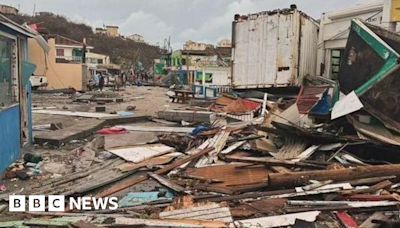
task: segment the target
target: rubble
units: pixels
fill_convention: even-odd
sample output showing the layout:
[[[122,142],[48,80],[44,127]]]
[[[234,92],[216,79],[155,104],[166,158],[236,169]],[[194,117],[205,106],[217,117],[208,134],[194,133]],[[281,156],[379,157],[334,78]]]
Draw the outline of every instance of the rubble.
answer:
[[[296,98],[296,103],[285,109],[280,109],[273,100],[267,102],[264,116],[255,117],[252,121],[210,121],[206,119],[197,122],[208,126],[197,132],[198,124],[191,127],[182,127],[180,118],[173,119],[159,115],[155,122],[145,118],[139,123],[119,125],[108,122],[109,127],[98,131],[94,129],[88,130],[102,136],[94,139],[72,151],[71,164],[58,167],[68,170],[71,165],[71,171],[60,176],[46,179],[22,190],[21,194],[60,194],[71,196],[119,197],[119,207],[116,211],[100,210],[95,213],[78,211],[56,214],[47,212],[29,214],[38,220],[26,220],[22,224],[73,224],[79,221],[99,226],[110,225],[166,225],[172,227],[260,227],[296,226],[301,223],[332,224],[339,222],[343,224],[365,224],[380,218],[386,223],[389,217],[371,212],[382,210],[394,212],[399,205],[397,177],[400,173],[399,165],[391,162],[389,158],[381,157],[375,161],[362,154],[362,150],[369,150],[371,144],[390,150],[398,150],[395,138],[383,138],[383,134],[373,137],[368,121],[357,119],[356,115],[350,114],[343,121],[325,122],[312,118],[312,111],[301,113],[297,102],[304,102],[304,95],[302,99]],[[148,137],[141,143],[134,141],[132,145],[108,147],[106,137],[126,135],[130,132],[159,134],[155,141]],[[42,160],[29,153],[25,155],[25,162],[19,170],[23,170]],[[211,105],[208,112],[215,116],[219,115]],[[49,171],[47,160],[43,167],[44,175]],[[15,169],[17,178],[30,179],[29,175],[25,178]],[[352,131],[343,131],[343,126],[353,126]],[[53,130],[53,134],[69,128]],[[320,101],[313,99],[313,108]],[[262,108],[262,103],[257,103],[257,108]],[[241,105],[249,98],[242,98]],[[358,132],[370,137],[361,137]],[[358,153],[353,153],[353,148],[357,148]],[[170,110],[171,113],[180,111]],[[54,219],[43,218],[50,216]]]

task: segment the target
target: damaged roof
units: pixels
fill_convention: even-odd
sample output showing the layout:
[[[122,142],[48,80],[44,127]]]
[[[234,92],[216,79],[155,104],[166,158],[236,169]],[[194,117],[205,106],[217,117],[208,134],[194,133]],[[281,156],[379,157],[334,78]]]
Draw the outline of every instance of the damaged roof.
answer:
[[[57,34],[46,35],[47,38],[53,38],[55,39],[55,43],[56,45],[71,46],[83,48],[84,44],[85,43],[80,42],[64,36]],[[88,47],[90,49],[94,47],[90,46],[87,45],[87,49]]]

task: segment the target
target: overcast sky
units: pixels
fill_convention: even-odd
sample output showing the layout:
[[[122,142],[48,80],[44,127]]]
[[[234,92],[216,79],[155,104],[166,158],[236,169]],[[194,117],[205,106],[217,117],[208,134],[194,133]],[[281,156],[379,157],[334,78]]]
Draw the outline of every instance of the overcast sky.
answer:
[[[291,4],[296,4],[298,8],[315,18],[318,19],[322,12],[327,12],[339,9],[344,9],[352,5],[370,0],[247,0],[135,0],[2,0],[1,3],[14,6],[20,9],[21,12],[28,14],[33,14],[35,4],[35,12],[47,11],[66,16],[72,21],[83,22],[94,27],[98,27],[104,24],[109,25],[119,25],[121,34],[126,35],[137,33],[143,35],[146,41],[155,44],[158,42],[162,45],[164,39],[170,37],[174,48],[180,48],[185,41],[190,39],[196,41],[210,43],[214,44],[218,41],[224,38],[230,38],[231,28],[231,24],[234,14],[245,14],[274,9],[279,8],[287,8]]]

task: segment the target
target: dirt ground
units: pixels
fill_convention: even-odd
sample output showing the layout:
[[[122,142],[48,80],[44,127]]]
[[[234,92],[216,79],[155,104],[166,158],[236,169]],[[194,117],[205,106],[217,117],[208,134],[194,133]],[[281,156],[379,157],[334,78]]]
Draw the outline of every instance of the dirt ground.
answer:
[[[72,95],[59,93],[48,93],[42,94],[34,93],[33,98],[33,107],[55,107],[54,110],[67,110],[72,111],[95,112],[95,106],[106,106],[106,113],[121,111],[126,111],[128,106],[137,106],[133,112],[135,116],[155,116],[158,111],[164,110],[170,108],[178,108],[182,106],[181,104],[171,103],[166,93],[168,89],[159,87],[139,87],[133,86],[114,93],[107,87],[105,93],[122,97],[125,101],[118,103],[114,102],[100,105],[93,103],[74,102],[74,97],[79,96],[79,94]],[[22,162],[24,153],[32,153],[37,154],[43,157],[43,163],[41,167],[43,174],[33,177],[29,180],[20,180],[16,178],[1,180],[0,183],[5,184],[7,190],[0,193],[0,195],[7,195],[12,192],[22,191],[36,182],[58,177],[72,172],[72,164],[75,158],[75,150],[80,147],[88,143],[93,137],[93,136],[79,140],[73,140],[66,144],[59,147],[55,147],[50,145],[33,145],[23,149],[20,160]],[[156,139],[157,133],[143,133],[133,132],[128,134],[118,135],[109,135],[105,137],[105,146],[109,148],[119,146],[123,146],[137,144],[142,144],[150,141]],[[63,128],[70,127],[79,122],[87,120],[86,118],[68,116],[41,114],[33,114],[33,126],[62,122]],[[139,124],[152,125],[160,125],[157,123],[149,122]],[[0,221],[4,219],[0,213]],[[34,131],[34,135],[40,132],[41,131]]]
[[[133,111],[135,116],[154,116],[159,111],[171,108],[176,108],[182,106],[182,105],[170,102],[170,100],[166,94],[168,89],[160,87],[141,86],[143,87],[130,86],[116,92],[114,92],[125,100],[119,103],[114,102],[103,105],[99,105],[95,103],[91,103],[73,102],[73,97],[78,95],[58,94],[33,94],[33,103],[34,107],[57,107],[57,110],[64,110],[88,112],[95,112],[95,106],[106,106],[106,112],[109,113],[115,111],[126,111],[127,106],[136,106],[136,109]],[[64,122],[68,125],[70,125],[72,121],[79,121],[79,118],[74,118],[61,116],[37,114],[33,114],[33,124],[35,125],[46,124],[50,122]],[[106,88],[104,93],[113,93],[110,88]]]

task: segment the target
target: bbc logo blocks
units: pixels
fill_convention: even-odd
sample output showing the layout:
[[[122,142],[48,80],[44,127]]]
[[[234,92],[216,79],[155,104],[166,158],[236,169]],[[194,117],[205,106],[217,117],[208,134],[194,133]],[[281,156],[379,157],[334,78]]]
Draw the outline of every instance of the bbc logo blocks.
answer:
[[[26,211],[37,212],[42,212],[46,211],[46,206],[48,207],[48,211],[61,212],[65,211],[65,200],[64,196],[60,195],[49,195],[47,198],[47,205],[46,202],[46,195],[32,195],[28,196],[27,201],[25,195],[9,195],[9,212],[22,212]],[[28,204],[25,203],[28,202]]]
[[[54,212],[64,212],[66,207],[70,210],[116,210],[119,206],[117,197],[105,197],[101,198],[91,197],[72,197],[68,198],[68,202],[66,202],[65,196],[61,195],[28,195],[30,196],[22,195],[9,195],[9,212],[23,212],[27,211],[36,212],[43,212],[47,211]]]

